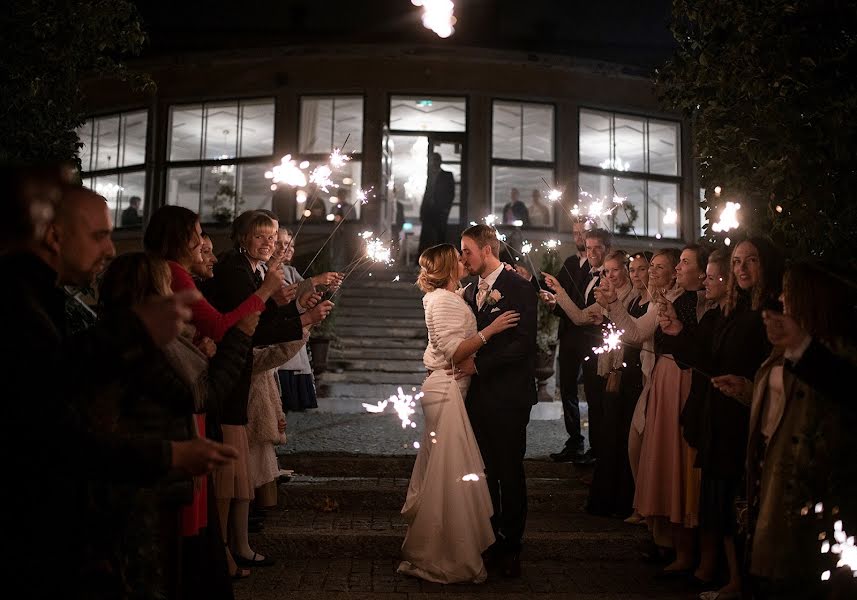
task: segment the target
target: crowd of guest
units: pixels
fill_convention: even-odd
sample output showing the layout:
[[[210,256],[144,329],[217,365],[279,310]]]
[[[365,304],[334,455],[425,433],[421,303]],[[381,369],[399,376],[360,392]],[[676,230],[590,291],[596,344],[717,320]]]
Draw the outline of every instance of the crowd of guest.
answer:
[[[211,239],[201,230],[198,214],[179,206],[164,206],[153,213],[145,229],[142,250],[115,256],[107,202],[93,191],[69,182],[65,171],[52,168],[3,170],[1,185],[10,210],[1,232],[0,268],[7,285],[2,296],[4,321],[4,382],[9,398],[3,438],[17,490],[4,514],[4,530],[15,553],[14,568],[34,597],[101,598],[148,597],[191,598],[232,598],[232,582],[275,562],[249,544],[250,502],[262,508],[276,504],[277,482],[281,475],[274,448],[285,442],[286,411],[316,406],[305,346],[310,330],[329,315],[334,305],[321,295],[340,286],[341,274],[328,272],[304,281],[289,264],[295,241],[269,211],[246,211],[233,222],[232,247],[215,257]],[[83,314],[64,286],[95,289],[98,310]]]
[[[568,438],[565,448],[552,456],[553,460],[594,466],[586,511],[648,526],[652,543],[642,550],[645,559],[664,565],[659,577],[681,580],[704,598],[818,598],[836,588],[820,581],[831,556],[822,554],[820,532],[831,523],[813,509],[820,501],[832,518],[857,528],[857,468],[852,464],[857,448],[852,436],[857,411],[852,390],[855,370],[855,287],[846,273],[807,259],[786,264],[780,251],[765,237],[749,237],[718,249],[694,245],[649,252],[615,250],[607,230],[586,228],[583,222],[573,225],[577,252],[567,259],[556,277],[545,273],[540,296],[562,319],[559,331],[559,380]],[[577,392],[580,369],[588,408],[589,450],[584,445]],[[607,326],[623,331],[620,344],[608,349],[602,346]],[[854,580],[846,567],[844,587],[854,593]]]

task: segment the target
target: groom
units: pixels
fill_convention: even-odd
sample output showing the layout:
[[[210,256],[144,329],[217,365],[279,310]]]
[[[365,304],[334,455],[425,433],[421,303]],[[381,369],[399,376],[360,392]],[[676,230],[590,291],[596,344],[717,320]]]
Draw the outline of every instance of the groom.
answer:
[[[472,226],[463,232],[461,243],[461,259],[470,276],[478,276],[478,285],[471,285],[465,290],[464,298],[476,315],[478,330],[482,330],[506,310],[515,310],[521,314],[518,326],[492,337],[472,358],[460,365],[460,376],[473,375],[465,405],[485,464],[487,481],[494,510],[492,525],[497,541],[489,550],[488,559],[499,561],[504,576],[520,577],[520,554],[527,510],[526,486],[523,462],[526,446],[526,432],[531,406],[537,402],[535,375],[537,316],[537,296],[533,287],[513,270],[507,270],[498,258],[500,242],[493,227],[481,224]]]

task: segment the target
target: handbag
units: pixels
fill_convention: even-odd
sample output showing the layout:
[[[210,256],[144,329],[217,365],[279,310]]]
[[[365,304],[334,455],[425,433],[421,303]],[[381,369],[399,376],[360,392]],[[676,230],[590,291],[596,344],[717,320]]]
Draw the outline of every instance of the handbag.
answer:
[[[622,371],[621,369],[612,369],[608,375],[605,390],[608,393],[618,393],[620,388],[621,383]]]

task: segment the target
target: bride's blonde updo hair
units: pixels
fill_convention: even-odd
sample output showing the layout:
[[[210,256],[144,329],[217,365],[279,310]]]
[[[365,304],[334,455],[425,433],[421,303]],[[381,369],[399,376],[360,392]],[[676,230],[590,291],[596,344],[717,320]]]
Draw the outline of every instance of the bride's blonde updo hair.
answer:
[[[452,244],[441,244],[426,249],[419,257],[420,272],[417,279],[416,284],[425,294],[437,289],[446,287],[450,280],[457,280],[459,257],[457,249]]]

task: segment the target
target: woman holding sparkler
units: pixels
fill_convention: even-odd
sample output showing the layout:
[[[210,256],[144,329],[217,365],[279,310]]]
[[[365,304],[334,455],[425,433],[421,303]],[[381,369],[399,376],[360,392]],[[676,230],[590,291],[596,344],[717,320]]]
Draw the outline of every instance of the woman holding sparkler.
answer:
[[[419,258],[420,270],[417,284],[425,294],[423,301],[429,342],[423,359],[429,374],[422,387],[423,396],[421,402],[425,418],[425,430],[414,467],[402,512],[409,525],[402,549],[403,559],[398,572],[440,583],[481,582],[488,576],[481,556],[495,540],[491,524],[492,503],[484,473],[484,464],[464,403],[471,377],[455,378],[459,364],[471,357],[494,335],[515,327],[520,317],[516,311],[505,311],[482,331],[477,331],[476,320],[472,310],[458,292],[460,279],[467,275],[455,246],[444,244],[426,249]]]

